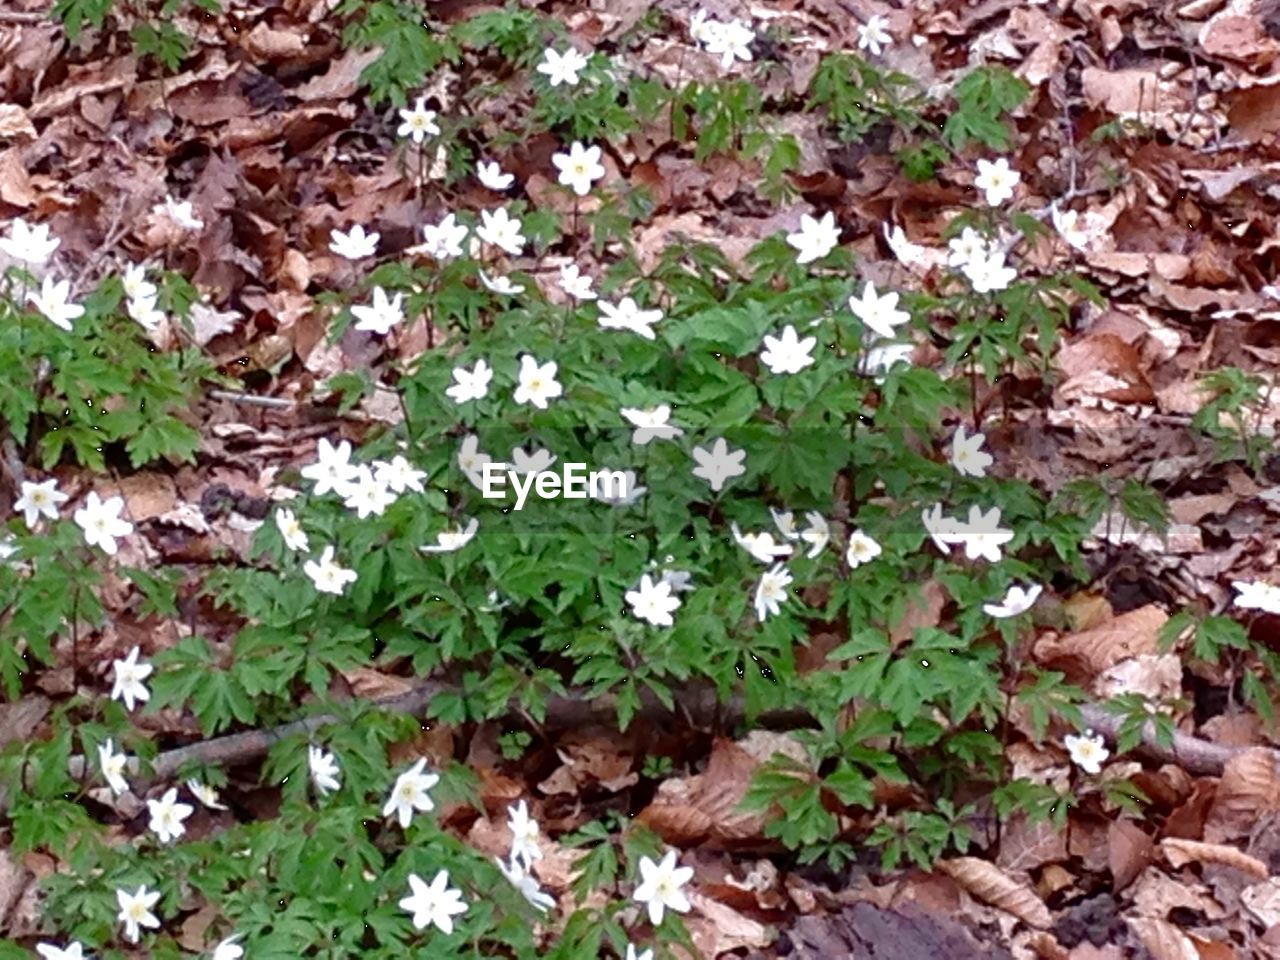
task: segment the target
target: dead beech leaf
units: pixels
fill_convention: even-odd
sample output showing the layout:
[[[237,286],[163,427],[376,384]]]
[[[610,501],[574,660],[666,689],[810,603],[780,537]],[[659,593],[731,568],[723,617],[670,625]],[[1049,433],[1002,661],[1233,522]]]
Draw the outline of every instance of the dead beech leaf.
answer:
[[[293,90],[293,94],[306,102],[326,99],[345,100],[353,96],[360,87],[360,76],[366,68],[382,56],[383,52],[381,48],[362,50],[352,46],[342,57],[332,63],[326,73]]]
[[[739,808],[750,782],[761,763],[776,752],[790,753],[797,745],[790,737],[787,744],[753,742],[740,744],[722,738],[715,741],[706,769],[695,776],[668,779],[660,785],[653,801],[636,818],[670,843],[681,847],[705,843],[713,848],[741,845],[763,840],[766,817],[761,814],[744,813]],[[783,736],[778,734],[769,734],[775,739]]]
[[[1036,643],[1034,650],[1036,658],[1042,662],[1061,660],[1074,660],[1084,666],[1090,675],[1096,675],[1124,659],[1157,652],[1159,631],[1168,619],[1167,614],[1156,605],[1152,604],[1120,615],[1090,630],[1066,635],[1048,635]]]
[[[1240,899],[1245,909],[1267,928],[1280,924],[1280,878],[1272,878],[1265,882],[1248,887],[1241,892]]]
[[[1200,955],[1191,939],[1172,924],[1164,920],[1152,918],[1132,918],[1125,918],[1130,927],[1150,953],[1154,960],[1200,960]]]
[[[37,133],[25,109],[18,104],[6,103],[0,103],[0,137],[19,139],[35,139]]]
[[[727,952],[743,948],[758,949],[768,946],[773,940],[773,936],[763,924],[718,901],[693,891],[689,897],[691,905],[702,917],[692,917],[686,921],[695,944],[704,957],[718,957]]]
[[[1269,879],[1269,869],[1264,863],[1233,846],[1182,839],[1167,838],[1160,843],[1160,850],[1175,869],[1192,862],[1212,864],[1234,868],[1263,880]]]
[[[1068,379],[1059,389],[1062,395],[1076,397],[1083,395],[1098,397],[1117,402],[1147,402],[1154,398],[1152,388],[1143,370],[1142,356],[1137,348],[1114,334],[1103,333],[1090,335],[1064,347],[1058,354],[1057,364]]]
[[[1003,869],[1024,872],[1038,869],[1050,863],[1068,860],[1065,833],[1055,827],[1047,820],[1033,823],[1024,815],[1018,815],[1010,820],[1001,833],[1000,845],[996,862]]]
[[[1046,905],[1028,886],[1012,877],[990,862],[975,857],[960,857],[938,862],[938,867],[958,884],[976,898],[990,905],[1007,912],[1035,929],[1048,929],[1052,924],[1052,918]]]
[[[24,208],[34,205],[38,196],[28,176],[19,150],[15,148],[0,153],[0,199],[11,205]]]
[[[1127,820],[1118,820],[1110,825],[1108,836],[1109,865],[1113,880],[1113,891],[1117,893],[1130,885],[1152,860],[1154,845],[1152,838],[1136,824]]]
[[[1262,816],[1280,808],[1280,783],[1275,770],[1274,752],[1266,749],[1245,750],[1231,758],[1226,764],[1205,823],[1204,834],[1206,841],[1217,843],[1247,836]]]

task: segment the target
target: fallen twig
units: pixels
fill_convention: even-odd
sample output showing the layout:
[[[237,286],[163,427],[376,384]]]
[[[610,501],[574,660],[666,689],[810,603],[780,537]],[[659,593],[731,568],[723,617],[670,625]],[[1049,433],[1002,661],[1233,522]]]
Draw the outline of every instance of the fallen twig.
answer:
[[[152,763],[152,780],[170,780],[185,764],[230,766],[261,758],[278,740],[295,735],[308,735],[325,726],[341,721],[333,714],[321,714],[267,729],[251,730],[186,745],[159,753]],[[1172,748],[1157,743],[1154,726],[1148,723],[1138,749],[1141,754],[1156,761],[1175,762],[1192,774],[1219,775],[1229,759],[1248,749],[1217,744],[1187,734],[1175,733]],[[714,686],[699,683],[676,691],[675,697],[681,711],[695,727],[733,726],[745,720],[745,704],[739,696],[724,704],[719,703]],[[614,719],[617,703],[611,695],[590,699],[580,695],[550,697],[547,706],[545,728],[552,729],[574,728]],[[457,690],[452,684],[428,680],[405,694],[373,701],[377,707],[391,712],[421,716],[434,696]],[[1082,707],[1085,723],[1114,743],[1123,720],[1095,704]],[[761,725],[777,728],[801,728],[815,725],[815,719],[805,710],[770,711],[757,718]],[[644,689],[636,717],[669,718],[672,712],[648,691]],[[74,757],[71,762],[71,774],[78,779],[84,774],[84,757]],[[143,775],[135,759],[130,766],[135,778]],[[0,810],[5,800],[0,796]]]
[[[1154,723],[1147,723],[1142,732],[1140,752],[1149,758],[1178,764],[1190,773],[1206,775],[1220,775],[1228,761],[1248,748],[1227,746],[1175,731],[1171,747],[1157,742]],[[1124,719],[1096,705],[1087,705],[1082,708],[1082,715],[1087,725],[1111,742],[1115,742]],[[1280,752],[1272,751],[1279,763]]]

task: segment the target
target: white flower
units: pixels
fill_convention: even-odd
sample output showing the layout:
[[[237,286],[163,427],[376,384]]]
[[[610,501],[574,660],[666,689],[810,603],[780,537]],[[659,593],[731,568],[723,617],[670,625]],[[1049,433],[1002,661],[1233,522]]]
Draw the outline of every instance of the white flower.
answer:
[[[963,268],[963,272],[970,282],[976,293],[990,293],[1006,289],[1017,277],[1016,269],[1006,265],[1005,254],[1001,251],[994,251],[983,257],[969,261]]]
[[[55,282],[51,276],[46,276],[39,291],[28,291],[29,302],[47,319],[55,325],[67,332],[72,331],[72,322],[82,316],[85,312],[82,306],[69,302],[70,292],[70,282],[65,280]]]
[[[912,343],[885,343],[870,348],[867,353],[864,364],[865,373],[882,381],[884,374],[897,364],[904,363],[910,364],[916,346]]]
[[[653,324],[663,319],[662,311],[655,309],[642,311],[632,297],[623,297],[615,307],[605,301],[600,301],[598,323],[602,329],[618,329],[629,330],[648,340],[655,340],[656,336],[652,328]]]
[[[212,810],[228,810],[227,806],[220,801],[219,792],[214,788],[194,779],[187,779],[186,784],[187,788],[198,801],[205,807]]]
[[[441,131],[436,122],[437,112],[425,108],[425,97],[419,97],[412,109],[400,109],[399,114],[402,122],[396,133],[401,137],[409,137],[417,144],[421,144],[427,135],[439,135]]]
[[[669,569],[661,571],[661,580],[669,585],[673,593],[691,592],[695,588],[692,582],[692,574],[688,571]],[[668,557],[668,563],[674,558]]]
[[[885,223],[882,228],[882,232],[887,244],[900,262],[908,266],[924,266],[930,263],[932,250],[922,245],[911,242],[901,227],[895,224]]]
[[[122,276],[122,287],[127,299],[132,300],[153,300],[158,297],[158,288],[146,279],[146,264],[128,266]]]
[[[993,163],[980,158],[977,162],[978,174],[975,180],[975,186],[984,192],[984,199],[987,205],[994,207],[1001,205],[1012,197],[1016,187],[1020,181],[1020,173],[1011,169],[1007,159],[1000,158]]]
[[[845,558],[850,568],[855,568],[874,559],[881,554],[882,548],[876,541],[859,529],[850,533],[846,550]]]
[[[740,449],[730,450],[724,438],[718,438],[710,449],[699,446],[693,447],[692,456],[698,465],[692,471],[694,476],[707,481],[713,492],[719,492],[728,480],[745,474],[745,451]]]
[[[1002,600],[998,603],[983,604],[983,611],[994,618],[1005,618],[1017,616],[1027,611],[1033,606],[1043,589],[1041,585],[1034,585],[1025,589],[1018,586],[1011,586]]]
[[[520,892],[527,902],[541,912],[546,912],[555,905],[555,899],[542,890],[536,878],[528,872],[528,868],[513,858],[509,865],[499,858],[495,858],[495,862],[506,879]]]
[[[531,452],[517,446],[511,450],[511,469],[517,473],[523,475],[542,472],[550,468],[557,459],[556,455],[543,448],[536,448]]]
[[[58,506],[68,500],[68,496],[57,488],[56,477],[39,483],[25,481],[21,482],[21,495],[14,504],[13,509],[22,513],[28,529],[34,529],[42,515],[54,521],[59,517]]]
[[[124,775],[127,765],[128,757],[123,751],[115,752],[113,740],[109,739],[98,746],[98,753],[100,769],[104,778],[114,794],[119,795],[127,791],[129,787]]]
[[[666,909],[679,913],[689,912],[690,903],[682,889],[694,875],[691,867],[677,867],[677,851],[668,850],[659,864],[655,864],[647,855],[638,861],[641,880],[634,893],[634,898],[637,902],[647,904],[649,917],[654,926],[660,926]]]
[[[77,941],[73,941],[65,949],[57,947],[51,944],[43,943],[37,944],[35,949],[46,960],[84,960],[83,945]]]
[[[416,811],[428,812],[434,809],[434,804],[429,795],[429,790],[439,782],[439,775],[424,772],[426,762],[425,758],[420,758],[411,768],[398,776],[382,810],[382,817],[387,818],[395,816],[402,828],[408,828]]]
[[[1001,511],[997,506],[985,515],[977,505],[970,508],[967,522],[957,528],[954,541],[963,543],[967,558],[971,560],[981,558],[994,562],[999,562],[1001,558],[1001,547],[1011,541],[1014,535],[1012,531],[1000,528],[999,523]]]
[[[380,234],[375,232],[367,234],[363,225],[357,224],[346,234],[336,229],[330,231],[331,242],[329,248],[332,252],[349,260],[355,261],[373,256],[377,250]]]
[[[468,233],[468,227],[458,223],[455,214],[449,213],[436,225],[426,224],[423,228],[424,244],[429,255],[440,262],[463,255],[462,244]]]
[[[150,663],[138,663],[140,648],[135,645],[124,660],[118,659],[113,661],[113,686],[110,695],[112,699],[123,700],[127,711],[133,711],[136,702],[147,702],[151,696],[145,682],[154,669]]]
[[[1081,228],[1079,215],[1077,211],[1069,209],[1065,211],[1060,210],[1055,202],[1049,207],[1051,221],[1055,229],[1067,244],[1076,249],[1085,250],[1089,241],[1088,233]]]
[[[688,30],[690,36],[699,46],[706,42],[711,33],[720,27],[719,23],[713,19],[709,19],[706,9],[698,8],[690,18]]]
[[[636,472],[632,470],[619,471],[623,474],[623,481],[620,487],[616,485],[604,483],[599,484],[591,491],[591,495],[598,501],[613,506],[627,506],[633,504],[647,491],[647,487],[639,484]]]
[[[302,477],[314,481],[313,495],[320,496],[332,491],[341,496],[346,495],[359,472],[358,466],[350,462],[352,447],[348,441],[343,440],[335,447],[325,438],[319,438],[317,449],[317,461],[303,468],[300,472]]]
[[[370,305],[353,305],[350,309],[353,316],[357,319],[356,330],[373,332],[378,335],[386,335],[392,327],[404,321],[403,294],[399,292],[389,299],[386,291],[380,286],[374,288]]]
[[[126,303],[126,309],[131,319],[132,319],[149,332],[157,330],[165,318],[164,312],[158,309],[156,295],[130,298]]]
[[[445,390],[446,395],[458,405],[474,400],[480,400],[487,396],[489,385],[493,377],[493,370],[482,357],[470,371],[461,366],[453,368],[452,375],[455,382]]]
[[[598,145],[585,146],[580,142],[573,142],[568,153],[556,153],[551,158],[554,166],[559,170],[558,182],[562,185],[570,187],[579,197],[589,194],[593,182],[602,178],[607,174],[601,162],[602,151]]]
[[[653,949],[647,949],[638,954],[635,945],[628,942],[626,954],[624,960],[654,960]]]
[[[19,549],[12,534],[8,534],[0,537],[0,563],[5,562],[18,553]]]
[[[1233,581],[1232,586],[1239,593],[1234,600],[1234,605],[1243,609],[1257,610],[1270,614],[1280,614],[1280,588],[1270,583],[1254,580],[1256,581]]]
[[[312,581],[317,591],[336,595],[342,595],[347,584],[355,582],[358,577],[354,570],[342,567],[334,561],[334,547],[330,545],[325,547],[318,561],[306,561],[303,566],[304,572]]]
[[[860,298],[851,297],[848,304],[850,309],[866,327],[881,336],[891,339],[896,336],[896,328],[910,321],[910,314],[903,310],[898,309],[899,295],[896,291],[886,292],[883,296],[878,295],[873,282],[867,281],[864,287]]]
[[[412,892],[410,896],[399,901],[399,907],[412,914],[413,927],[419,930],[433,925],[447,935],[453,932],[453,916],[465,913],[468,907],[462,899],[460,891],[449,886],[449,872],[441,869],[429,886],[415,874],[409,874],[408,881]]]
[[[363,519],[371,515],[381,516],[395,500],[395,496],[383,480],[367,465],[362,464],[358,468],[358,473],[343,498],[344,505],[355,512],[358,518]]]
[[[522,253],[526,240],[521,231],[521,221],[510,216],[505,208],[500,208],[495,211],[485,210],[481,212],[482,223],[476,230],[476,234],[482,241],[498,247],[514,257]]]
[[[799,533],[796,528],[794,513],[790,511],[780,511],[770,506],[770,513],[776,528],[781,536],[788,540],[795,540],[799,538]]]
[[[243,957],[245,952],[243,947],[239,945],[239,934],[224,939],[217,944],[212,952],[211,960],[239,960]]]
[[[987,469],[994,461],[992,456],[981,449],[985,441],[984,435],[979,432],[967,436],[965,427],[960,425],[953,436],[950,458],[951,464],[960,475],[978,478],[984,477]]]
[[[308,745],[308,765],[311,778],[316,788],[322,795],[340,788],[339,776],[340,772],[339,766],[334,754],[314,745]]]
[[[478,437],[472,434],[465,437],[460,447],[457,459],[459,467],[472,483],[478,487],[482,486],[482,475],[484,464],[491,462],[491,457],[479,449]]]
[[[476,172],[481,184],[487,188],[499,192],[507,190],[514,181],[514,175],[503,172],[497,161],[487,162],[482,161],[477,163]]]
[[[588,301],[597,300],[597,295],[592,288],[592,280],[590,276],[582,273],[576,264],[571,263],[560,267],[559,287],[574,300]]]
[[[571,46],[563,55],[550,48],[546,50],[543,59],[536,68],[537,72],[547,75],[550,86],[554,88],[562,84],[575,87],[579,81],[579,73],[588,65],[588,58]]]
[[[840,229],[836,226],[834,212],[828,211],[819,221],[806,214],[802,215],[800,228],[798,232],[787,235],[786,242],[798,251],[797,264],[806,264],[827,256],[839,243]]]
[[[424,492],[423,483],[428,473],[417,469],[403,456],[398,454],[389,461],[375,461],[373,465],[375,474],[379,482],[395,493],[402,494],[410,490],[419,493]]]
[[[522,293],[525,289],[523,285],[514,283],[509,277],[491,277],[483,270],[478,270],[479,276],[482,283],[488,290],[496,294],[507,296],[512,296]]]
[[[857,29],[859,38],[858,43],[858,50],[868,50],[873,55],[880,56],[883,48],[891,45],[893,41],[887,30],[888,22],[884,16],[874,15],[864,24],[860,24]]]
[[[752,61],[753,55],[750,46],[755,41],[755,34],[749,25],[740,20],[736,19],[727,23],[708,22],[702,30],[703,37],[702,43],[707,52],[721,57],[721,68],[725,70],[732,68],[735,59],[747,62]]]
[[[60,239],[50,236],[48,224],[29,225],[23,218],[15,218],[10,225],[9,237],[0,237],[0,250],[13,259],[32,265],[44,265],[60,245]]]
[[[116,889],[116,896],[119,907],[118,920],[124,925],[126,938],[133,943],[137,943],[140,937],[140,927],[156,928],[160,926],[159,919],[151,912],[151,908],[157,903],[160,897],[159,891],[148,891],[146,885],[141,885],[131,894],[123,889]]]
[[[949,555],[951,545],[963,542],[960,522],[954,518],[943,516],[941,504],[935,504],[932,508],[922,511],[922,522],[934,543],[942,553]]]
[[[814,511],[809,511],[804,515],[808,525],[800,534],[800,539],[809,545],[809,549],[806,555],[809,559],[815,558],[823,551],[830,539],[830,526],[822,515]]]
[[[150,816],[149,829],[156,833],[160,843],[165,844],[177,839],[185,833],[184,821],[190,816],[194,809],[191,805],[177,802],[177,788],[170,788],[160,800],[148,799],[147,804]]]
[[[649,408],[622,408],[619,413],[636,428],[632,433],[632,442],[643,447],[653,439],[668,440],[683,435],[682,429],[670,423],[671,410],[669,405],[664,404]]]
[[[447,553],[459,550],[474,538],[478,530],[478,520],[472,517],[467,525],[445,530],[437,535],[437,542],[432,545],[419,546],[419,550],[425,553]]]
[[[972,227],[965,227],[961,234],[951,239],[948,243],[948,257],[947,261],[949,266],[962,269],[973,261],[986,258],[989,253],[989,245],[987,239]]]
[[[118,549],[116,539],[133,533],[133,524],[119,517],[125,505],[123,498],[116,496],[103,501],[96,491],[90,491],[83,506],[73,514],[74,521],[83,531],[86,543],[90,546],[99,546],[109,555],[115,556]]]
[[[543,858],[543,853],[538,842],[539,826],[536,820],[529,816],[526,802],[522,799],[519,804],[508,806],[508,826],[512,833],[511,859],[514,864],[522,864],[526,870],[531,870],[533,862]]]
[[[773,374],[794,374],[814,363],[812,352],[817,342],[815,336],[800,340],[794,326],[789,324],[783,329],[781,337],[764,336],[760,358]]]
[[[532,355],[521,355],[518,380],[513,399],[518,404],[530,403],[539,409],[547,409],[549,400],[559,397],[563,394],[563,388],[556,378],[557,365],[553,360],[541,365]]]
[[[756,587],[754,598],[754,605],[758,621],[763,623],[768,617],[780,613],[780,604],[787,600],[789,595],[787,588],[793,582],[793,577],[783,564],[776,564],[762,575]]]
[[[625,593],[625,600],[631,607],[634,616],[655,626],[672,626],[674,622],[672,615],[681,605],[679,598],[673,595],[671,584],[660,578],[656,583],[649,574],[644,574],[637,588]]]
[[[742,533],[735,521],[731,526],[731,531],[736,543],[749,553],[753,558],[762,563],[768,564],[772,563],[780,557],[790,556],[794,548],[789,544],[775,542],[772,534],[766,531],[759,533]]]
[[[1096,775],[1100,773],[1102,763],[1110,756],[1110,752],[1105,746],[1104,738],[1100,735],[1095,735],[1092,730],[1087,730],[1080,736],[1068,734],[1064,738],[1064,744],[1068,750],[1072,761],[1087,773]]]
[[[275,522],[287,549],[295,552],[309,550],[309,542],[308,537],[292,510],[286,509],[278,509],[275,515]]]
[[[177,201],[170,196],[166,196],[164,201],[153,208],[153,213],[165,215],[176,225],[185,230],[194,231],[201,230],[204,226],[204,222],[195,214],[193,204],[189,201]]]

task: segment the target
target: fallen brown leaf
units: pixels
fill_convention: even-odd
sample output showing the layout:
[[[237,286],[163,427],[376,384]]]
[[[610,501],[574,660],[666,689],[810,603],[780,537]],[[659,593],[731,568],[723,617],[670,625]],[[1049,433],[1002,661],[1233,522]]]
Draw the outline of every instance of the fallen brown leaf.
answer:
[[[938,868],[976,898],[1011,914],[1035,929],[1048,929],[1052,924],[1052,918],[1047,907],[1028,886],[1012,877],[990,862],[972,856],[939,861]]]

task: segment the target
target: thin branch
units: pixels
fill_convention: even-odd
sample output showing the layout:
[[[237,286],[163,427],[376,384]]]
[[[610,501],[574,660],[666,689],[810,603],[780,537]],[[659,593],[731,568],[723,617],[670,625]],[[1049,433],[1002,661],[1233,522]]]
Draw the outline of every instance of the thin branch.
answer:
[[[153,773],[146,777],[135,758],[129,762],[135,785],[172,778],[185,764],[230,766],[258,760],[277,742],[290,736],[309,736],[327,725],[343,722],[334,714],[321,714],[267,729],[251,730],[189,744],[160,753],[152,763]],[[1170,748],[1158,743],[1153,723],[1145,726],[1137,752],[1152,760],[1177,763],[1193,775],[1220,775],[1228,761],[1250,748],[1225,746],[1177,732]],[[716,722],[729,727],[742,722],[747,714],[742,696],[721,704],[714,686],[694,683],[674,692],[681,713],[695,726],[709,730]],[[616,721],[616,700],[610,696],[588,699],[581,694],[549,698],[544,726],[548,729],[571,729]],[[459,691],[454,684],[428,680],[405,694],[372,701],[373,706],[390,712],[416,716],[423,715],[434,696]],[[760,726],[777,729],[795,729],[816,726],[816,720],[805,710],[794,709],[767,712],[754,719]],[[1114,743],[1124,720],[1094,704],[1081,707],[1085,724]],[[646,689],[641,691],[637,717],[659,722],[669,721],[673,713]],[[85,774],[85,757],[72,757],[69,767],[72,776],[78,778]],[[0,787],[0,812],[8,806],[5,791]],[[1272,751],[1280,764],[1280,751]]]
[[[1143,727],[1140,752],[1150,759],[1177,764],[1191,773],[1201,775],[1220,775],[1228,761],[1246,750],[1259,748],[1234,747],[1215,743],[1175,731],[1171,746],[1162,745],[1157,739],[1154,723],[1149,722]],[[1087,725],[1096,733],[1100,733],[1111,743],[1115,742],[1124,719],[1096,705],[1087,705],[1082,708],[1082,715]],[[1280,752],[1266,748],[1271,752],[1280,764]]]

